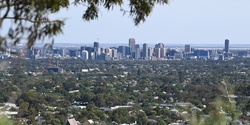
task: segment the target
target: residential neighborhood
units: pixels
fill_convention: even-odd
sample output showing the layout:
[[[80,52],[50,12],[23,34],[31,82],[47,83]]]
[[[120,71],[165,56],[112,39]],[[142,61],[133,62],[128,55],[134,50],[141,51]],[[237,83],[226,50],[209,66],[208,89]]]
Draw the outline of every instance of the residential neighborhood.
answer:
[[[249,108],[250,101],[249,88],[249,78],[250,72],[248,71],[250,62],[248,58],[235,57],[233,60],[176,60],[148,61],[141,60],[139,61],[84,61],[80,59],[3,59],[0,65],[4,65],[1,70],[1,97],[1,114],[4,115],[15,124],[73,124],[83,125],[92,124],[104,124],[102,125],[125,124],[129,125],[136,124],[169,124],[171,125],[194,124],[194,122],[203,122],[207,124],[213,124],[210,119],[216,117],[220,117],[223,122],[249,124],[250,117]],[[56,67],[60,68],[64,71],[59,73],[58,70],[50,70],[50,67]]]

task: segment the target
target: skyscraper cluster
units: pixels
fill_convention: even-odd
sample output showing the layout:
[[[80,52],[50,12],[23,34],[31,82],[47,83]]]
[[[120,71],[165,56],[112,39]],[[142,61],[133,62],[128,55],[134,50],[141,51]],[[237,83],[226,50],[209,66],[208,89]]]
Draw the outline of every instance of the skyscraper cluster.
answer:
[[[151,47],[146,43],[143,44],[142,47],[136,43],[136,38],[129,38],[127,46],[109,47],[100,47],[99,42],[94,42],[92,47],[88,46],[82,46],[75,48],[57,48],[53,49],[45,48],[40,49],[36,48],[32,48],[32,49],[27,51],[27,57],[30,58],[51,58],[49,57],[56,58],[80,58],[83,60],[152,60],[175,59],[217,59],[217,58],[222,60],[229,59],[232,55],[229,50],[229,40],[227,39],[225,40],[224,49],[222,50],[214,50],[198,48],[192,48],[190,44],[183,45],[183,49],[177,48],[168,48],[162,43],[158,43]],[[241,52],[240,55],[244,56],[246,52]]]

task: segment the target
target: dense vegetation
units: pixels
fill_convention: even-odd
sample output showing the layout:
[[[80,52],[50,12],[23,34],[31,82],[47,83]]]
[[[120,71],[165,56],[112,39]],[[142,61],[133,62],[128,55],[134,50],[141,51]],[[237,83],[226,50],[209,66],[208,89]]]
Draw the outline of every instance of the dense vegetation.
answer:
[[[17,118],[28,118],[28,124],[39,124],[43,120],[43,124],[64,124],[71,113],[75,119],[81,122],[91,119],[101,122],[132,123],[136,122],[141,125],[150,124],[166,124],[180,120],[187,120],[188,118],[178,113],[172,113],[170,109],[160,107],[161,104],[173,104],[179,102],[188,102],[200,109],[197,116],[208,115],[217,108],[214,104],[218,102],[222,102],[226,104],[231,104],[228,95],[237,95],[234,101],[236,102],[233,111],[229,110],[223,110],[233,117],[232,121],[237,119],[244,120],[250,120],[249,114],[250,106],[249,95],[250,97],[250,76],[250,59],[237,58],[239,59],[225,61],[203,60],[180,60],[158,61],[86,61],[75,59],[60,60],[52,59],[31,60],[27,59],[15,59],[1,60],[0,87],[0,103],[11,102],[18,104],[19,109]],[[112,107],[120,105],[129,105],[132,107],[126,108],[120,108],[116,110],[103,111],[99,107]],[[57,73],[46,69],[57,65],[65,70],[63,73]],[[186,111],[192,114],[191,110],[187,110],[187,107],[178,106],[174,107],[180,112]],[[72,108],[73,105],[87,107],[82,109]],[[235,112],[240,115],[237,117],[229,113]],[[88,69],[88,72],[82,72],[82,69]]]

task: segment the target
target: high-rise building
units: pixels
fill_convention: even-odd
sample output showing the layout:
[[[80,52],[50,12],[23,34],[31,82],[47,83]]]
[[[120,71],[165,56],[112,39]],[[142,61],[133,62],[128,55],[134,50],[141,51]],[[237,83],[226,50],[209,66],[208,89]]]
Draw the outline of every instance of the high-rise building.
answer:
[[[161,58],[165,56],[164,51],[166,52],[166,50],[164,48],[164,44],[163,43],[159,43],[155,45],[154,52],[154,56],[157,58]]]
[[[122,54],[122,57],[123,59],[126,55],[126,46],[119,46],[118,48],[118,52]]]
[[[191,45],[187,44],[186,46],[185,44],[185,51],[183,52],[187,53],[191,53]]]
[[[129,40],[129,44],[131,55],[134,51],[135,53],[135,39],[134,38],[130,38]]]
[[[93,54],[94,52],[94,58],[95,60],[99,58],[98,57],[101,53],[101,48],[99,46],[99,42],[94,42],[94,46],[93,50],[94,48]]]
[[[148,57],[148,44],[144,43],[143,46],[143,56],[146,60]]]
[[[229,40],[227,38],[225,41],[225,48],[224,49],[227,54],[229,51]]]
[[[117,53],[117,49],[112,49],[112,57],[115,59],[117,59],[118,55]]]
[[[156,48],[154,49],[155,53],[155,57],[157,58],[161,58],[161,48]]]
[[[89,55],[87,50],[83,50],[81,54],[82,59],[84,60],[88,60]]]
[[[148,48],[148,57],[151,59],[153,55],[154,51],[154,48]]]
[[[158,43],[158,44],[160,48],[164,48],[164,44],[162,43]]]
[[[108,48],[105,48],[104,51],[104,53],[112,55],[112,49]]]
[[[160,48],[160,58],[164,58],[166,55],[166,48]]]
[[[94,42],[94,48],[99,48],[99,42]]]
[[[88,57],[89,55],[88,59],[92,59],[92,54],[94,50],[93,47],[86,47],[86,49],[88,52]]]
[[[77,50],[69,50],[69,56],[72,57],[76,57],[77,55]]]
[[[164,48],[164,44],[163,43],[159,43],[155,45],[155,48]]]
[[[141,51],[140,52],[140,47],[137,43],[135,46],[135,58],[137,61],[140,57]]]
[[[126,46],[126,57],[128,55],[132,56],[130,51],[130,47]]]

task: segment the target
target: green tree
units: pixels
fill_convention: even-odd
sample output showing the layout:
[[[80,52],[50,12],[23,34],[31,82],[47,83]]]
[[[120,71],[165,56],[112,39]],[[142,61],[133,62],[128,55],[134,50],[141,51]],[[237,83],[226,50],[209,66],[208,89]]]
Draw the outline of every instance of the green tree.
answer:
[[[147,116],[144,112],[140,111],[137,113],[137,124],[140,125],[146,125],[148,120]]]
[[[62,124],[61,123],[60,119],[56,118],[52,118],[51,123],[51,124],[56,125]]]
[[[50,15],[58,12],[64,8],[68,8],[70,4],[70,0],[22,0],[18,1],[14,0],[0,0],[0,29],[6,31],[1,28],[7,29],[8,30],[4,33],[1,31],[0,39],[1,49],[3,52],[8,47],[8,43],[15,45],[22,41],[27,41],[27,47],[30,48],[34,45],[34,42],[39,41],[46,39],[51,39],[53,42],[53,37],[61,33],[62,33],[62,28],[64,24],[64,20],[61,19],[57,20],[52,20]],[[167,4],[169,0],[130,0],[128,5],[129,6],[125,5],[125,0],[75,0],[73,3],[76,5],[82,5],[84,8],[82,18],[87,21],[93,20],[98,18],[100,12],[100,8],[104,8],[108,10],[111,10],[116,7],[119,7],[122,12],[127,13],[132,17],[135,24],[136,25],[145,20],[149,15],[153,9],[156,4]],[[7,20],[11,21],[11,24],[5,23]]]
[[[157,124],[158,125],[167,125],[167,123],[162,119],[158,119]]]
[[[121,108],[114,110],[112,113],[111,117],[112,121],[114,121],[120,124],[123,123],[130,123],[131,122],[130,118],[131,118],[129,114],[128,109],[122,108]]]
[[[22,102],[19,107],[19,113],[18,111],[20,117],[21,116],[22,116],[28,113],[29,103],[27,102]]]

